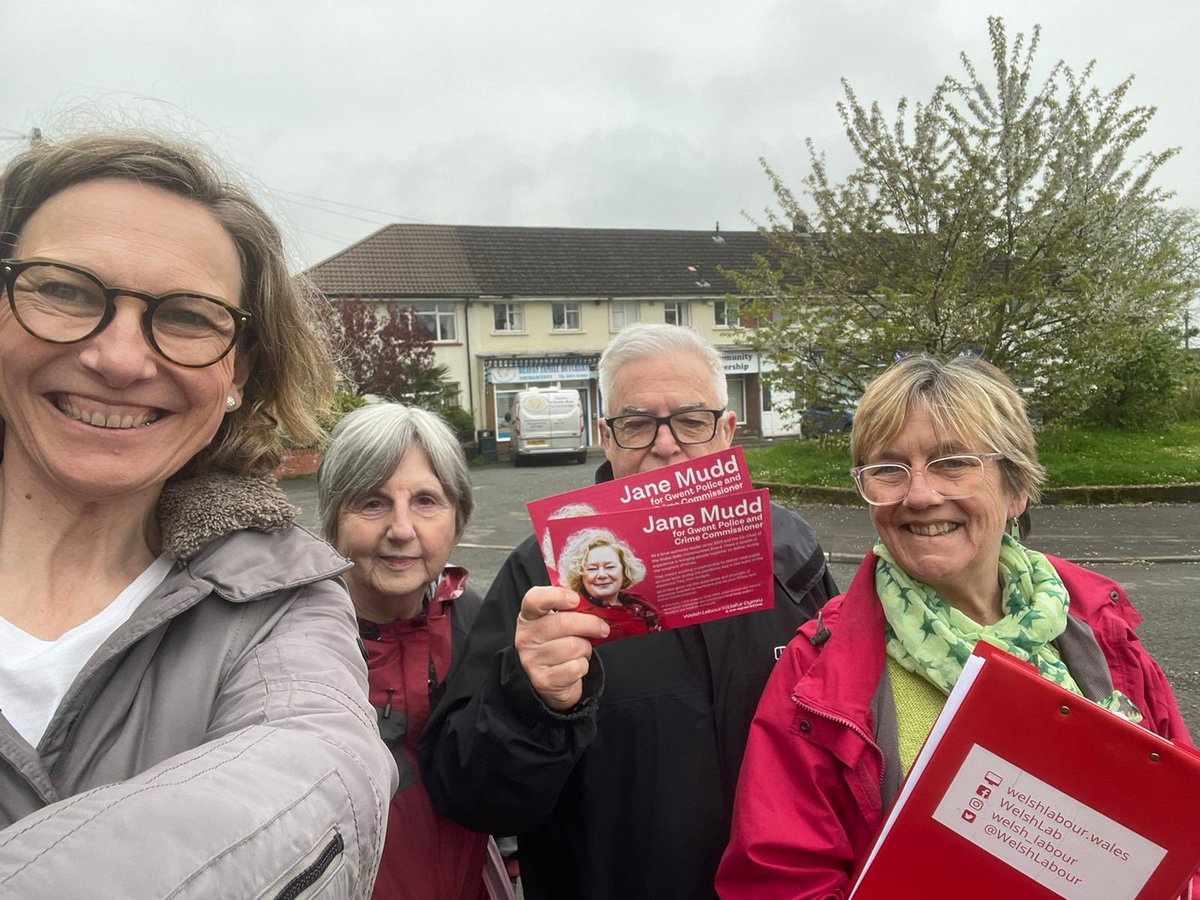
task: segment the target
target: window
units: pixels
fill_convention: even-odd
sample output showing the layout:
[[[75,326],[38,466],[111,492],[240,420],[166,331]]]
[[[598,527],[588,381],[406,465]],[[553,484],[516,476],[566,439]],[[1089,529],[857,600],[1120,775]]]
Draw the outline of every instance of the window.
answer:
[[[520,304],[502,303],[494,303],[493,307],[494,319],[494,330],[498,332],[524,332],[524,325],[523,309]]]
[[[746,422],[745,397],[745,378],[741,376],[726,377],[728,398],[727,408],[735,412],[737,424]]]
[[[628,325],[638,322],[638,301],[610,301],[610,331],[618,332]]]
[[[511,440],[512,430],[512,415],[514,403],[518,392],[516,389],[501,390],[497,389],[495,395],[495,418],[497,439],[501,441]]]
[[[716,327],[737,327],[740,323],[739,311],[736,302],[732,302],[723,300],[717,300],[714,304],[714,323]]]
[[[664,320],[666,324],[685,326],[689,325],[688,305],[686,301],[666,301],[664,304]]]
[[[576,302],[556,302],[551,304],[552,320],[552,331],[577,331],[581,329],[581,319],[580,304]]]
[[[416,327],[425,332],[429,340],[435,342],[453,342],[457,340],[456,333],[456,319],[454,303],[430,302],[412,304],[415,313]]]

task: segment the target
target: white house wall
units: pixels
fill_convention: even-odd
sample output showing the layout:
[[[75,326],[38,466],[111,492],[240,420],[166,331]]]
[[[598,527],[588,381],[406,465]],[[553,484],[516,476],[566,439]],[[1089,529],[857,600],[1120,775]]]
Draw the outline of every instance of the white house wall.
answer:
[[[690,326],[721,349],[726,359],[726,371],[732,389],[745,392],[745,405],[760,401],[759,390],[747,390],[745,377],[759,374],[758,354],[738,345],[741,328],[715,325],[714,300],[695,298],[619,298],[610,302],[609,298],[504,298],[437,298],[439,302],[455,303],[457,340],[433,344],[436,364],[446,366],[449,380],[459,385],[460,403],[471,411],[478,429],[489,420],[485,367],[482,358],[511,356],[528,359],[578,354],[585,356],[601,354],[614,335],[611,318],[612,302],[635,302],[638,322],[664,322],[666,302],[686,301]],[[494,328],[494,303],[520,303],[524,313],[524,329],[518,332],[498,331]],[[799,430],[794,418],[772,410],[760,410],[761,430],[766,437],[797,434]],[[552,326],[552,303],[579,303],[580,328],[572,330],[554,330]],[[399,302],[422,302],[433,298],[405,298]]]

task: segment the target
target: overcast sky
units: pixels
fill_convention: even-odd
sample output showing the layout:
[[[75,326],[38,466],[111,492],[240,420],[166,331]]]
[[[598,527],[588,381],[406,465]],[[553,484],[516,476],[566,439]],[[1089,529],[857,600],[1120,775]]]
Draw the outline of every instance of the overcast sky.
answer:
[[[1096,82],[1106,88],[1135,73],[1131,101],[1158,106],[1147,148],[1183,148],[1157,179],[1185,205],[1200,207],[1200,64],[1197,60],[1198,0],[1011,2],[844,0],[666,0],[592,0],[439,0],[242,1],[4,0],[0,78],[0,153],[8,157],[36,125],[52,135],[88,121],[138,123],[181,130],[207,141],[241,173],[285,226],[299,266],[317,262],[389,222],[622,227],[745,228],[773,199],[757,160],[763,155],[797,188],[806,170],[805,137],[827,153],[832,173],[844,174],[851,162],[835,108],[845,76],[863,101],[878,100],[889,110],[902,95],[923,100],[943,75],[959,71],[959,50],[988,67],[987,13],[1004,15],[1010,34],[1042,24],[1041,71],[1060,57],[1079,69],[1096,57]]]

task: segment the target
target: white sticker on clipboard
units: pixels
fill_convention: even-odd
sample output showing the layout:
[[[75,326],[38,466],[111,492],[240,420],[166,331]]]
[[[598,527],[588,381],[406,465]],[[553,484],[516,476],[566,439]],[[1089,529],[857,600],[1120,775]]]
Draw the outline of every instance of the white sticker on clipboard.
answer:
[[[1165,849],[982,747],[973,746],[933,814],[934,819],[1066,900],[1133,900],[1166,854]]]

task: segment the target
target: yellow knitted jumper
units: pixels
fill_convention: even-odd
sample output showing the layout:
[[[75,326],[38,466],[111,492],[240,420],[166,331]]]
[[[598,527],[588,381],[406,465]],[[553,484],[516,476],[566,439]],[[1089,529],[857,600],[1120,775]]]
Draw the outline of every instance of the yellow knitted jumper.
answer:
[[[932,726],[944,707],[947,697],[927,680],[909,671],[889,656],[886,660],[896,711],[901,772],[906,776]]]
[[[906,776],[938,716],[944,707],[947,697],[924,678],[907,670],[891,657],[886,656],[887,672],[891,682],[897,720],[899,751],[902,776]],[[1057,647],[1051,644],[1046,647],[1056,659],[1062,658]]]

